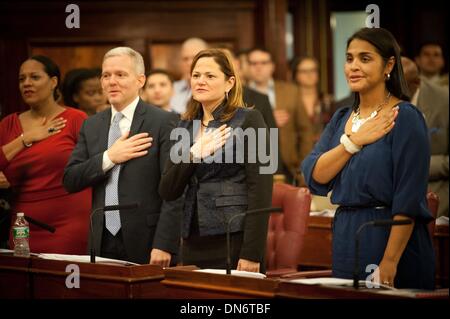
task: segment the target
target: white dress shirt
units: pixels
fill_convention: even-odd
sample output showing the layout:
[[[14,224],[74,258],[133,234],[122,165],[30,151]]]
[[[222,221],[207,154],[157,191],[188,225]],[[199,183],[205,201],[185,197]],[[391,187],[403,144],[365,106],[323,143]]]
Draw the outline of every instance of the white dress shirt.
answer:
[[[187,80],[180,80],[179,81],[175,81],[173,85],[174,93],[171,99],[170,104],[173,110],[179,114],[183,114],[186,110],[187,105],[192,95],[191,89]]]
[[[126,132],[130,130],[134,115],[137,105],[139,101],[139,97],[136,97],[136,99],[123,109],[121,112],[123,114],[123,118],[120,120],[119,125],[122,136]],[[103,154],[102,168],[105,173],[109,170],[114,167],[115,164],[110,159],[106,150]],[[112,104],[111,109],[112,112],[110,122],[111,126],[114,116],[118,112]]]
[[[276,107],[276,99],[275,88],[275,84],[273,79],[270,79],[268,82],[266,91],[264,91],[257,87],[256,83],[252,81],[250,82],[249,83],[249,87],[259,92],[268,96],[272,109],[273,111]]]

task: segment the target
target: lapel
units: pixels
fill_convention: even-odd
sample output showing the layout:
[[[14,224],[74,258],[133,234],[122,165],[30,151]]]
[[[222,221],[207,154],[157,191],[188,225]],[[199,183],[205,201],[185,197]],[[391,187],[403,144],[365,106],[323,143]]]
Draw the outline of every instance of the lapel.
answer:
[[[136,107],[131,126],[130,131],[130,137],[138,133],[141,127],[144,120],[145,114],[147,112],[147,108],[143,102],[143,101],[139,99],[139,101]]]
[[[140,132],[140,130],[142,126],[147,108],[143,101],[140,98],[139,101],[136,107],[132,122],[131,124],[129,137],[130,137]],[[127,162],[121,164],[121,168],[120,173],[121,175],[123,173],[125,169],[131,161],[127,161]],[[120,182],[120,177],[119,180]]]
[[[111,108],[108,108],[108,109],[103,112],[102,112],[101,116],[99,132],[99,137],[100,149],[103,151],[108,149],[108,140],[109,130],[111,121],[111,117],[112,111],[111,113]]]

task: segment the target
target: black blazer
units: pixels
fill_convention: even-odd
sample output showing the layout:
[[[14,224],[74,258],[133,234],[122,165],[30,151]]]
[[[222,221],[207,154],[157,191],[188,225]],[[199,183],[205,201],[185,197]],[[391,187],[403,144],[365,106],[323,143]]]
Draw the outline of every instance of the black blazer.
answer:
[[[189,229],[195,221],[199,223],[199,236],[214,235],[222,235],[226,233],[227,220],[236,214],[255,209],[271,207],[272,197],[272,174],[260,174],[260,168],[265,165],[256,157],[256,164],[248,160],[248,152],[258,154],[258,143],[251,143],[245,140],[245,149],[244,163],[236,162],[236,143],[230,138],[229,143],[224,146],[224,150],[228,147],[234,148],[234,163],[214,163],[174,163],[170,160],[166,163],[166,167],[162,177],[159,189],[161,196],[167,200],[174,200],[183,194],[187,186],[185,203],[183,213],[183,237],[189,237],[190,233]],[[261,263],[261,268],[264,272],[264,262],[269,214],[251,215],[235,219],[231,226],[231,232],[244,231],[244,236],[239,257]],[[226,124],[230,127],[235,128],[239,127],[245,130],[249,128],[267,128],[259,111],[245,108],[238,108],[234,116]],[[209,122],[208,127],[217,128],[224,124],[220,119],[224,106],[219,106],[212,114],[214,119]],[[180,121],[179,126],[188,129],[190,135],[190,139],[187,150],[192,143],[195,135],[193,131],[193,121]],[[195,209],[197,213],[197,221],[193,220]],[[202,118],[202,110],[198,118]],[[269,137],[266,135],[266,145]]]
[[[247,86],[243,86],[243,99],[245,103],[248,107],[253,107],[261,113],[268,129],[277,128],[271,105],[268,96],[257,91]],[[283,162],[281,156],[280,148],[278,146],[278,151],[277,155],[278,159],[278,163],[277,174],[286,174],[286,168],[283,167]]]
[[[245,103],[248,107],[253,107],[261,113],[266,124],[267,128],[277,128],[276,123],[274,118],[273,113],[268,96],[246,86],[243,86],[243,99]]]
[[[170,231],[173,225],[173,221],[179,220],[176,211],[165,209],[161,198],[158,193],[158,187],[162,171],[169,154],[171,144],[169,139],[171,130],[175,127],[177,119],[176,115],[149,105],[139,100],[134,115],[130,131],[130,136],[147,131],[153,139],[152,145],[147,155],[123,163],[120,170],[118,190],[120,204],[139,203],[139,208],[132,210],[121,210],[121,222],[123,239],[126,251],[130,261],[138,263],[148,263],[151,249],[156,248],[169,252],[176,253],[180,233]],[[93,187],[93,209],[105,206],[105,186],[111,170],[105,174],[102,169],[103,153],[107,148],[111,114],[110,108],[85,120],[80,131],[78,142],[65,169],[63,181],[64,187],[70,192],[77,192],[87,187]],[[93,228],[95,234],[94,239],[89,237],[89,245],[94,244],[96,252],[100,252],[104,219],[102,213],[92,216]]]

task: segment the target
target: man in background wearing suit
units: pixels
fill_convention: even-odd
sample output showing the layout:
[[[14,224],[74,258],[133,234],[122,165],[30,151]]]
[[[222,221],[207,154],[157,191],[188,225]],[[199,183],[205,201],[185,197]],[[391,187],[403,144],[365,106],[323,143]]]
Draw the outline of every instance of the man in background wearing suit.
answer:
[[[421,78],[425,78],[432,84],[444,87],[448,90],[449,81],[448,77],[448,73],[443,74],[445,66],[445,62],[443,50],[441,45],[435,42],[425,42],[420,46],[418,54],[415,59],[415,61],[420,70],[420,74]]]
[[[293,84],[282,81],[274,81],[273,76],[275,68],[272,58],[271,53],[264,49],[258,48],[254,48],[248,52],[249,74],[250,77],[248,85],[252,88],[268,96],[273,112],[276,124],[279,129],[279,146],[283,167],[283,173],[286,175],[288,183],[294,182],[298,184],[303,184],[300,172],[300,163],[312,149],[313,144],[312,127],[305,110],[301,102],[298,97],[298,88]]]
[[[95,115],[86,120],[81,128],[78,142],[66,167],[63,182],[66,189],[70,192],[76,192],[87,187],[93,187],[93,210],[108,205],[123,205],[137,203],[138,208],[95,214],[92,218],[94,236],[88,241],[102,257],[126,260],[142,264],[147,263],[169,266],[171,259],[171,253],[177,253],[180,227],[176,225],[179,219],[175,212],[165,209],[158,192],[160,177],[170,150],[170,132],[175,125],[176,115],[146,104],[139,97],[139,91],[145,83],[145,69],[142,56],[133,49],[126,47],[118,47],[107,52],[103,60],[101,82],[112,108]]]
[[[417,106],[423,113],[429,130],[431,153],[429,184],[429,190],[439,195],[439,205],[438,216],[448,216],[449,204],[449,155],[448,151],[449,147],[449,95],[447,90],[437,85],[435,85],[426,79],[419,76],[418,68],[414,62],[406,57],[402,57],[402,65],[407,83],[411,94],[411,103]]]
[[[181,75],[181,79],[174,82],[173,86],[174,90],[174,93],[171,99],[170,103],[174,111],[180,114],[182,114],[186,111],[186,107],[192,95],[190,84],[190,76],[191,78],[190,70],[192,62],[195,56],[201,51],[208,48],[208,44],[202,39],[198,38],[189,38],[184,41],[181,47],[180,54],[180,64],[179,64]]]

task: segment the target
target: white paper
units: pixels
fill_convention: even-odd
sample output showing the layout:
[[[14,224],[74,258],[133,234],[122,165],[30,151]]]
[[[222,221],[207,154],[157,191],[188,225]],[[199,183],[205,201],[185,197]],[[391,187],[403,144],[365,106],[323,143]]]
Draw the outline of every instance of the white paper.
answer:
[[[328,277],[320,277],[318,278],[309,278],[293,279],[288,281],[291,283],[295,283],[309,285],[318,285],[339,286],[346,286],[353,287],[353,279],[347,279]],[[376,283],[368,281],[360,280],[358,285],[361,287],[365,287],[369,288],[371,286],[375,288]],[[381,284],[377,284],[382,288],[393,290],[396,288]]]
[[[435,222],[436,225],[449,225],[449,217],[445,216],[440,216],[442,217],[437,218]]]
[[[261,273],[244,271],[235,270],[231,270],[231,275],[235,276],[239,276],[246,277],[262,279],[266,278],[266,275]],[[221,274],[225,275],[227,270],[223,269],[201,269],[199,270],[195,270],[193,271],[208,273],[217,274]]]
[[[90,262],[90,255],[72,255],[60,254],[40,253],[42,254],[38,254],[38,257],[43,259],[58,260],[59,260],[88,263]],[[96,263],[111,263],[123,265],[140,265],[138,264],[127,261],[115,259],[105,258],[96,256],[95,261],[96,259]]]
[[[329,217],[333,218],[334,216],[336,211],[335,210],[325,209],[326,210],[318,211],[312,211],[310,212],[310,216],[316,216]]]
[[[0,249],[0,254],[5,254],[9,255],[12,254],[10,255],[14,254],[14,250],[6,249]],[[30,256],[37,256],[40,254],[30,252]]]

